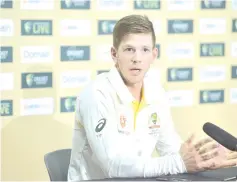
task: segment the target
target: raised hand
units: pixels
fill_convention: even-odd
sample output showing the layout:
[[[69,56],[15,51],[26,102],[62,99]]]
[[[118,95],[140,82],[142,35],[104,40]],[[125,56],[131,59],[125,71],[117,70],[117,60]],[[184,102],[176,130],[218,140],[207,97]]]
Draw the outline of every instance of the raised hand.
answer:
[[[213,169],[221,165],[226,159],[226,153],[222,147],[220,147],[220,145],[210,138],[206,138],[201,140],[196,143],[194,143],[194,135],[192,135],[186,142],[182,144],[180,151],[180,153],[185,165],[188,172],[194,172],[206,170],[211,169]]]
[[[189,172],[196,172],[201,170],[200,167],[199,162],[200,164],[200,158],[198,153],[193,143],[194,143],[194,140],[195,136],[193,135],[189,137],[186,142],[183,143],[180,149],[180,154],[186,167],[188,173]]]

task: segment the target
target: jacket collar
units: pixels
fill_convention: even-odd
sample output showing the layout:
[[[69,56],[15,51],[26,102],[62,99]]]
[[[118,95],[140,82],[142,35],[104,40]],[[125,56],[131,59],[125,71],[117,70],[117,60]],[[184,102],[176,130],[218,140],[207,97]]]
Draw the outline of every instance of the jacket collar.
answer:
[[[124,83],[124,82],[121,76],[116,67],[114,67],[109,71],[108,76],[108,78],[110,83],[115,90],[118,96],[122,103],[126,104],[130,104],[131,103],[135,100],[134,98]]]
[[[135,99],[130,92],[127,87],[124,83],[123,78],[122,80],[121,76],[116,67],[114,67],[109,71],[108,75],[108,79],[110,83],[115,90],[119,98],[123,104],[131,104]],[[143,86],[145,87],[143,88],[144,94],[144,99],[145,103],[149,105],[156,102],[160,100],[162,95],[160,92],[162,91],[160,83],[154,83],[159,79],[153,78],[155,77],[151,75],[153,74],[149,74],[149,70],[148,73],[145,77]]]

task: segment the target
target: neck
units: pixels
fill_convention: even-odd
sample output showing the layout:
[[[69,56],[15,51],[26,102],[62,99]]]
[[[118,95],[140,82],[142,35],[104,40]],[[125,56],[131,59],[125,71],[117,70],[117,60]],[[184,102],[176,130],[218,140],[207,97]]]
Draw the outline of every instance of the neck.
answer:
[[[119,70],[120,69],[118,69],[120,76],[121,74],[122,79],[130,92],[136,100],[140,102],[141,100],[142,94],[142,90],[143,82],[138,83],[134,84],[133,84],[126,82],[126,81]]]
[[[140,83],[136,83],[138,84],[128,85],[126,83],[126,85],[128,89],[136,100],[140,102],[141,101],[142,93],[142,85],[144,84]]]

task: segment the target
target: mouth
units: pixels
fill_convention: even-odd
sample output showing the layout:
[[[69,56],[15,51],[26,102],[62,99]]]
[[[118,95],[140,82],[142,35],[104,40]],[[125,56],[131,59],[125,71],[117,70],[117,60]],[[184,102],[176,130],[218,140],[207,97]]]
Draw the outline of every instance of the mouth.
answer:
[[[137,68],[133,68],[129,70],[133,73],[131,74],[139,74],[141,71],[141,69]]]
[[[141,71],[141,69],[139,68],[132,68],[129,70],[134,71]]]

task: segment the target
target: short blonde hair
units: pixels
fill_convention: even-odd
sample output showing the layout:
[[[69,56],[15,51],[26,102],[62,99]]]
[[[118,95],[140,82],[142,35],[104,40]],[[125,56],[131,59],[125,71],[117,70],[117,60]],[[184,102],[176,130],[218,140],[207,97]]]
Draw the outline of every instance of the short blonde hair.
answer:
[[[113,46],[117,49],[119,46],[121,42],[124,37],[125,36],[129,34],[147,33],[151,33],[152,35],[153,47],[155,47],[156,42],[156,38],[152,22],[149,20],[147,16],[139,15],[128,15],[130,16],[126,16],[119,20],[116,24],[113,31]]]

